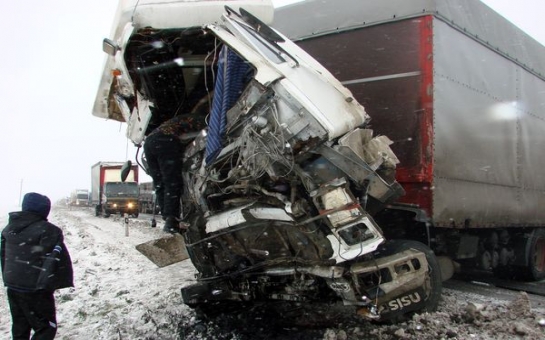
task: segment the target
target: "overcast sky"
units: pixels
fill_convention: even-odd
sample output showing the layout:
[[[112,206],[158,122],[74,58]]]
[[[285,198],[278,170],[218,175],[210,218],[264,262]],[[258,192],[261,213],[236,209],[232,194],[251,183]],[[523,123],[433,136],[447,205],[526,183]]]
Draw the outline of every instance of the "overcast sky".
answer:
[[[91,112],[103,66],[105,55],[102,51],[102,40],[109,35],[117,4],[116,0],[20,0],[14,1],[0,0],[0,27],[4,41],[0,54],[0,140],[1,146],[0,215],[17,208],[21,193],[32,191],[43,193],[55,201],[69,195],[71,190],[78,188],[90,188],[90,167],[98,161],[115,161],[134,160],[135,148],[125,139],[125,126],[117,122],[103,120],[93,116]],[[543,18],[545,11],[545,0],[482,0],[510,20],[545,45],[545,26]],[[283,0],[276,0],[274,4],[281,4]]]

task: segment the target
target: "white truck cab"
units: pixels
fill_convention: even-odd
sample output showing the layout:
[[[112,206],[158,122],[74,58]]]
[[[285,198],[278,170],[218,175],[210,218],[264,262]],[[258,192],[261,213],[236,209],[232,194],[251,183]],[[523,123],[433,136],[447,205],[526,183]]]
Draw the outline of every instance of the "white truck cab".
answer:
[[[137,146],[143,140],[155,110],[159,109],[165,115],[164,110],[184,109],[180,105],[194,90],[199,77],[206,72],[213,73],[214,64],[218,58],[220,46],[225,45],[242,57],[255,69],[254,79],[264,87],[272,86],[282,99],[278,106],[280,118],[289,124],[293,110],[298,116],[304,111],[314,119],[311,135],[326,135],[328,139],[335,138],[364,123],[368,118],[362,106],[352,98],[352,94],[333,77],[330,73],[305,52],[275,30],[265,25],[273,20],[274,8],[269,0],[250,1],[246,0],[226,1],[121,1],[118,10],[111,38],[104,40],[104,49],[108,55],[93,110],[94,116],[127,122],[127,135]],[[238,13],[241,8],[246,17],[252,16],[253,25],[243,21]],[[162,77],[169,77],[171,81],[158,81]],[[209,93],[213,90],[213,84],[207,84]],[[176,94],[165,99],[169,91]],[[176,72],[178,76],[166,76]]]
[[[181,290],[186,305],[215,308],[217,302],[282,300],[286,302],[333,299],[361,309],[361,315],[372,319],[389,318],[415,310],[433,310],[437,305],[441,289],[440,274],[433,254],[423,244],[387,242],[372,215],[404,193],[395,179],[395,168],[398,161],[389,146],[392,142],[385,136],[375,136],[367,126],[370,117],[349,91],[325,68],[281,33],[266,24],[272,22],[273,8],[270,1],[121,1],[112,37],[103,41],[108,57],[93,111],[93,115],[127,123],[127,136],[137,146],[144,142],[147,134],[165,121],[177,115],[206,117],[206,127],[184,146],[182,177],[185,186],[181,202],[187,227],[184,236],[185,248],[199,273],[197,283]],[[400,309],[388,308],[388,302],[411,294],[418,297],[418,302]],[[405,268],[397,274],[396,268]]]

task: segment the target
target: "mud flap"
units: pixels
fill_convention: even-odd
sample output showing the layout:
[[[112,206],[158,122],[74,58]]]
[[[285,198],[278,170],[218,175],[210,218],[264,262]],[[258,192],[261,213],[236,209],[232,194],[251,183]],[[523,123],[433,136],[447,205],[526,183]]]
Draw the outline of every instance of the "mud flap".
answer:
[[[136,249],[160,268],[182,261],[189,258],[185,245],[183,236],[179,234],[173,234],[175,235],[165,237],[140,244],[136,246]]]

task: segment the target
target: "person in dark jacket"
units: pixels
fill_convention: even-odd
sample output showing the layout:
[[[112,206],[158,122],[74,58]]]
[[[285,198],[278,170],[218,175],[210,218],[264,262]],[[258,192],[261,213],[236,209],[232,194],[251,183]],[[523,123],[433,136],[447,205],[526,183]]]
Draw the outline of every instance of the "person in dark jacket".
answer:
[[[197,112],[188,114],[178,115],[164,122],[155,129],[146,137],[144,145],[144,152],[146,159],[149,174],[152,178],[158,204],[165,222],[164,231],[171,233],[179,232],[180,218],[181,211],[180,206],[180,202],[183,186],[182,171],[183,155],[185,147],[191,139],[186,137],[192,133],[197,132],[206,127],[205,116],[201,113]]]
[[[8,225],[1,232],[0,256],[2,273],[4,284],[7,288],[7,295],[12,318],[12,336],[14,340],[30,339],[31,331],[35,331],[32,340],[54,339],[57,329],[54,290],[73,286],[73,272],[71,258],[65,245],[62,230],[53,224],[47,221],[51,206],[49,198],[40,194],[32,192],[24,196],[22,204],[22,211],[10,212]]]

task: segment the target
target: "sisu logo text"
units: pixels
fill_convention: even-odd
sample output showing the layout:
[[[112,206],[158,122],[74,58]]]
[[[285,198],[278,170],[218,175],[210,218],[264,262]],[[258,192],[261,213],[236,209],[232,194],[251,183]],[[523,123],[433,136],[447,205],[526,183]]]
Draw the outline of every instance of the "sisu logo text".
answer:
[[[395,311],[403,309],[403,308],[408,306],[422,301],[422,298],[418,292],[415,292],[408,295],[397,298],[388,302],[387,304],[383,304],[380,309],[380,313],[384,310]]]

